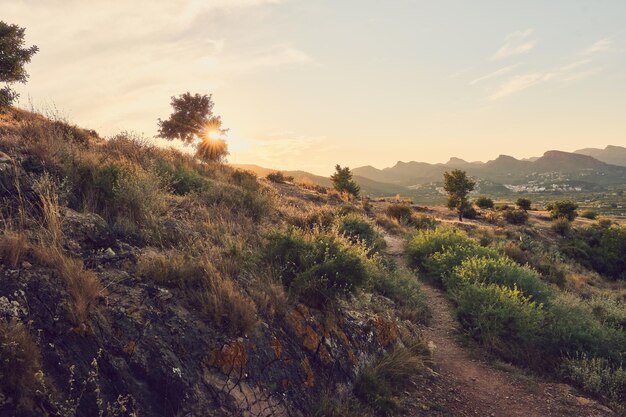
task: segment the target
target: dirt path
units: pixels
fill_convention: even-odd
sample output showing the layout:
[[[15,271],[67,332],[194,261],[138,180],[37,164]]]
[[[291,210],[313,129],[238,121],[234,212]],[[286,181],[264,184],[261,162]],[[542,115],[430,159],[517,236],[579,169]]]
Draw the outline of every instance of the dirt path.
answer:
[[[409,394],[415,399],[415,405],[411,413],[416,416],[478,416],[545,417],[549,416],[588,417],[601,417],[614,415],[610,410],[594,401],[581,396],[571,387],[565,384],[538,382],[513,369],[509,372],[495,368],[472,356],[468,348],[464,348],[458,341],[458,325],[452,314],[452,307],[442,291],[425,283],[421,286],[428,299],[428,304],[432,313],[432,319],[429,325],[423,329],[423,337],[434,352],[435,369],[436,373],[425,387],[419,387],[416,393]],[[401,267],[405,267],[403,239],[386,234],[387,253],[395,257]]]

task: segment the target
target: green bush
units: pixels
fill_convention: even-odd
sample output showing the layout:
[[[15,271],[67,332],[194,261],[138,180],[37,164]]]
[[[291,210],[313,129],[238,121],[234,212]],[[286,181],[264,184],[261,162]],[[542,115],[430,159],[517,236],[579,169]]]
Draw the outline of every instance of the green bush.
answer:
[[[410,221],[413,214],[411,207],[405,204],[391,204],[386,208],[385,213],[388,216],[399,221],[408,223]]]
[[[410,220],[410,225],[418,229],[432,229],[436,228],[439,223],[434,217],[426,215],[413,215]]]
[[[278,269],[282,283],[289,291],[298,296],[307,304],[317,307],[322,307],[338,298],[346,298],[355,293],[357,289],[363,287],[368,281],[368,271],[365,263],[364,254],[358,252],[358,247],[353,246],[330,234],[321,233],[307,234],[297,229],[292,229],[286,232],[280,231],[274,231],[268,234],[263,256],[265,260]]]
[[[376,231],[371,224],[363,219],[360,215],[353,213],[341,217],[338,221],[338,231],[349,239],[352,243],[356,243],[360,241],[364,242],[372,252],[377,252],[385,247],[385,241]]]
[[[415,322],[426,323],[430,315],[424,295],[421,291],[420,286],[416,278],[408,273],[400,271],[385,271],[376,275],[372,280],[374,290],[384,296],[394,301],[400,312],[400,317]]]
[[[448,247],[441,251],[435,253],[424,262],[423,269],[427,277],[438,284],[447,286],[454,285],[450,280],[456,266],[460,265],[464,260],[475,257],[496,258],[500,256],[495,250],[480,246],[476,241],[470,240],[471,241],[461,243],[454,246]]]
[[[531,200],[526,198],[518,198],[516,202],[517,207],[522,210],[526,211],[531,209]]]
[[[487,284],[497,284],[512,289],[517,288],[528,298],[539,303],[545,303],[553,298],[553,291],[541,279],[538,273],[531,269],[517,265],[513,260],[504,257],[492,258],[482,258],[472,257],[466,259],[458,266],[454,269],[454,277],[461,281],[465,282]]]
[[[557,201],[550,204],[548,210],[550,210],[553,219],[565,218],[570,221],[572,221],[576,218],[578,205],[570,200],[565,200],[561,201]]]
[[[494,204],[493,200],[485,196],[482,196],[477,198],[474,202],[474,204],[478,207],[482,209],[493,209],[494,205]]]
[[[406,251],[409,265],[414,268],[423,268],[425,261],[431,256],[437,252],[441,252],[446,248],[452,247],[464,243],[469,244],[473,241],[464,233],[442,228],[431,230],[425,230],[421,231],[408,243]]]
[[[504,218],[508,223],[516,225],[521,225],[526,223],[528,219],[528,214],[525,210],[521,209],[511,209],[503,211]]]
[[[571,228],[571,223],[567,218],[563,217],[560,217],[555,219],[552,223],[551,228],[554,232],[562,236],[567,236],[571,232],[572,226]]]
[[[588,219],[594,220],[598,217],[598,213],[596,211],[587,209],[581,212],[580,216]]]
[[[270,181],[275,183],[279,183],[292,182],[294,178],[293,176],[287,176],[283,173],[280,171],[274,171],[274,172],[267,174],[266,178]]]
[[[174,166],[162,158],[157,165],[157,171],[169,184],[173,193],[180,195],[184,195],[193,192],[200,192],[209,188],[209,181],[207,180],[195,170],[190,168],[186,168],[182,166]]]
[[[504,287],[494,284],[485,285],[481,284],[466,284],[458,287],[452,294],[452,298],[457,306],[457,318],[467,333],[491,352],[509,361],[520,364],[532,364],[538,357],[537,350],[540,332],[544,321],[545,313],[542,305],[535,302],[524,296],[521,291]]]
[[[587,357],[587,355],[577,355],[576,358],[565,360],[562,367],[562,372],[566,378],[586,391],[596,395],[605,399],[619,407],[619,411],[624,411],[626,399],[626,370],[622,365],[616,366],[610,365],[606,359],[602,358]]]

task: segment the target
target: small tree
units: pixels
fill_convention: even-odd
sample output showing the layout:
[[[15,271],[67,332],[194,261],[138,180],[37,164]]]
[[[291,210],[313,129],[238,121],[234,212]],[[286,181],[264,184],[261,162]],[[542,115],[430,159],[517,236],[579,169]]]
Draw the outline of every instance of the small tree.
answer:
[[[525,211],[527,211],[531,209],[531,200],[526,198],[518,198],[516,202],[517,207]]]
[[[213,161],[222,162],[228,154],[228,148],[226,143],[221,137],[228,131],[222,128],[222,122],[220,117],[213,114],[213,103],[211,95],[192,94],[188,92],[176,97],[171,97],[171,105],[174,111],[167,120],[158,119],[159,131],[158,136],[170,140],[180,140],[186,144],[196,145],[196,156],[206,161]]]
[[[577,217],[578,213],[577,214],[578,205],[570,200],[565,200],[561,201],[556,201],[550,204],[549,209],[551,213],[553,219],[565,218],[569,221],[573,221]]]
[[[459,218],[461,222],[464,214],[471,205],[467,197],[470,191],[474,190],[476,183],[467,177],[466,171],[456,169],[452,171],[444,173],[444,189],[448,194],[448,201],[447,206],[452,210],[457,210]]]
[[[336,172],[330,176],[334,189],[340,192],[346,192],[349,196],[358,197],[360,191],[360,187],[353,179],[353,175],[351,171],[348,167],[342,167],[339,165],[335,165]]]
[[[26,83],[28,76],[24,66],[29,63],[33,55],[38,52],[38,46],[25,47],[24,43],[25,29],[13,24],[8,24],[0,20],[0,81],[8,84],[0,90],[0,107],[10,105],[20,96],[9,85],[15,83]]]

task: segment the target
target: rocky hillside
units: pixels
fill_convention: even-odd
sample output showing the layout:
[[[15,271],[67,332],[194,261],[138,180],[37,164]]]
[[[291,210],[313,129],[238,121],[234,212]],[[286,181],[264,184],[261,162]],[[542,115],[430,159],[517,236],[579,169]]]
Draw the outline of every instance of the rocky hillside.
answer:
[[[400,391],[420,374],[429,355],[418,338],[417,325],[428,318],[416,281],[405,276],[380,252],[385,244],[361,207],[345,202],[332,193],[257,180],[256,175],[222,165],[201,163],[177,151],[154,148],[140,138],[124,135],[102,140],[95,132],[12,108],[0,114],[0,358],[0,415],[5,416],[182,416],[231,415],[253,416],[376,415],[401,408]]]

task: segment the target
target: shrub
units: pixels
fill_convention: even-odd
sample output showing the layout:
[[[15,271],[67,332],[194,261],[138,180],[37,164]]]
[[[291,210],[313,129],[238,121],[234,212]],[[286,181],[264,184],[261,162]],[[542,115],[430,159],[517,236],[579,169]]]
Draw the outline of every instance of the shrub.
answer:
[[[454,273],[454,277],[464,282],[487,284],[497,284],[512,289],[518,288],[524,296],[539,303],[545,303],[550,300],[553,296],[552,290],[542,281],[538,273],[530,269],[518,266],[515,262],[507,258],[502,257],[494,258],[480,258],[472,257],[464,260],[460,265],[455,268]]]
[[[274,171],[274,172],[267,174],[266,178],[272,182],[279,183],[292,182],[294,178],[293,176],[287,176],[283,173],[279,171]]]
[[[516,209],[512,210],[507,210],[503,211],[504,215],[504,219],[511,224],[518,225],[525,224],[528,219],[528,214],[525,210],[521,209]]]
[[[572,229],[570,221],[567,218],[563,217],[559,217],[561,218],[556,218],[552,223],[551,228],[554,232],[562,236],[568,236]]]
[[[477,198],[474,202],[474,204],[478,207],[482,209],[493,209],[494,205],[494,204],[493,200],[485,196],[482,196]]]
[[[573,221],[577,215],[577,211],[578,205],[571,201],[567,200],[558,201],[551,203],[549,210],[551,211],[552,218],[555,219],[564,218],[570,221]]]
[[[426,215],[413,215],[410,220],[410,225],[418,229],[432,229],[436,228],[439,223],[434,217]]]
[[[575,358],[565,360],[562,366],[562,371],[565,377],[586,391],[596,395],[605,399],[624,410],[623,409],[626,398],[626,370],[621,366],[611,366],[606,359],[593,357],[589,358],[585,354],[579,355]]]
[[[527,211],[531,209],[531,200],[526,198],[518,198],[516,202],[517,207],[522,210]]]
[[[452,230],[439,228],[434,230],[427,230],[421,231],[408,243],[406,252],[407,254],[409,265],[414,268],[422,268],[425,262],[430,256],[447,248],[464,243],[468,244],[472,241],[466,234]]]
[[[400,317],[415,322],[425,323],[430,316],[424,295],[421,291],[420,286],[416,278],[410,274],[400,271],[384,271],[372,280],[374,290],[386,297],[394,301],[400,312]]]
[[[385,241],[374,229],[371,224],[366,221],[360,216],[356,214],[349,214],[338,219],[338,231],[349,239],[352,243],[356,243],[360,241],[364,242],[372,252],[377,252],[385,247]]]
[[[496,225],[502,225],[502,215],[498,212],[492,211],[490,211],[486,213],[485,212],[484,217],[485,219],[488,223]]]
[[[267,242],[265,246],[263,255],[266,261],[278,268],[283,285],[291,292],[301,297],[303,301],[313,306],[322,307],[338,298],[345,298],[355,293],[357,289],[366,285],[368,274],[362,255],[358,252],[358,248],[343,242],[335,236],[325,233],[312,233],[306,234],[296,229],[292,229],[286,232],[280,231],[274,231],[267,235]]]
[[[467,333],[490,351],[509,361],[524,364],[532,363],[537,355],[538,336],[543,324],[545,314],[542,306],[524,296],[521,291],[504,287],[494,284],[485,285],[481,284],[462,285],[452,293],[452,297],[457,306],[457,318]]]
[[[594,220],[598,217],[598,213],[596,211],[590,210],[589,209],[581,212],[580,216],[588,219]]]
[[[463,214],[463,218],[472,219],[474,219],[478,217],[478,213],[473,206],[469,205],[464,206],[462,212]]]
[[[41,355],[40,350],[24,325],[16,320],[8,321],[0,317],[0,400],[0,414],[9,415],[11,409],[18,411],[18,415],[33,415],[37,391],[41,389],[41,385],[37,378],[37,374],[41,369]]]
[[[495,258],[500,255],[493,249],[483,247],[471,240],[469,241],[446,248],[443,251],[435,253],[425,261],[423,269],[426,273],[428,278],[433,279],[437,284],[442,284],[447,286],[454,285],[449,279],[454,272],[454,268],[462,263],[466,259],[473,257],[482,257]]]
[[[423,369],[425,360],[427,356],[427,349],[421,344],[417,342],[406,346],[397,345],[376,361],[363,368],[358,375],[353,388],[355,396],[360,400],[368,405],[379,415],[388,415],[398,409],[398,403],[395,397],[401,389],[405,388],[412,379]]]
[[[413,212],[410,206],[403,204],[391,204],[386,208],[385,213],[389,217],[402,222],[408,223],[411,219]]]
[[[159,175],[169,186],[174,194],[183,195],[193,192],[200,192],[208,189],[210,183],[194,169],[188,168],[181,166],[173,166],[164,160],[162,160],[157,166],[157,171]]]

